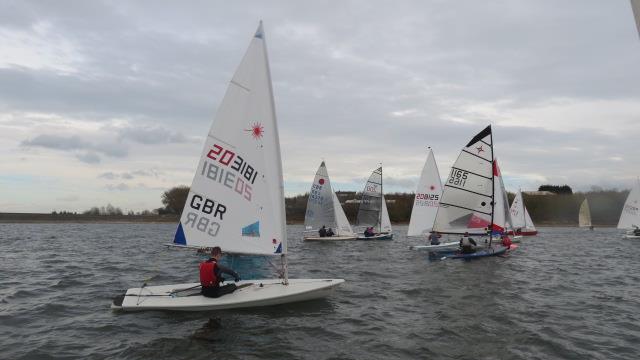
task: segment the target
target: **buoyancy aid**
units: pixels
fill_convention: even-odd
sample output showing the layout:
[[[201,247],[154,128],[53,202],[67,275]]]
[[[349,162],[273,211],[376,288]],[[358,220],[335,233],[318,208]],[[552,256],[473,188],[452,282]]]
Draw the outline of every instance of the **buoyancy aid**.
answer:
[[[218,286],[219,281],[216,275],[217,262],[213,259],[210,259],[201,263],[200,264],[200,282],[203,287],[214,287]]]

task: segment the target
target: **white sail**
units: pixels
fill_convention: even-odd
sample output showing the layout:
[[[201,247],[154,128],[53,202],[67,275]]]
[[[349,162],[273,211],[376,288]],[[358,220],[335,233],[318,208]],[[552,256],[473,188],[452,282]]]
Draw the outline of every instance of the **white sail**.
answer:
[[[640,227],[640,179],[636,181],[634,186],[630,192],[624,204],[622,212],[617,227],[619,229],[631,229],[635,227]]]
[[[499,167],[496,158],[494,164],[494,213],[492,231],[501,234],[514,230],[514,227],[509,209],[508,199]]]
[[[318,169],[310,190],[305,215],[305,221],[304,223],[306,231],[316,231],[322,227],[333,228],[337,228],[336,215],[334,205],[334,197],[324,160]]]
[[[435,219],[438,209],[439,200],[442,193],[442,184],[433,152],[430,148],[422,171],[421,176],[417,187],[415,196],[407,236],[416,236],[425,235],[432,230]]]
[[[640,36],[640,0],[630,0],[635,21],[636,25],[639,34]]]
[[[336,226],[336,234],[339,236],[353,236],[354,234],[349,222],[343,209],[335,192],[332,191],[334,212],[335,216]]]
[[[372,227],[376,228],[380,227],[382,206],[382,169],[381,167],[372,172],[372,173],[364,187],[357,215],[356,226],[363,227]]]
[[[478,235],[486,234],[486,228],[491,224],[493,209],[492,204],[494,192],[493,181],[493,148],[491,127],[489,126],[472,138],[462,150],[451,170],[450,174],[445,182],[442,195],[434,224],[434,230],[443,233],[461,234],[465,232]]]
[[[174,240],[175,245],[203,247],[221,246],[225,252],[247,254],[263,254],[286,253],[285,218],[282,167],[278,134],[267,54],[263,31],[260,25],[230,83],[207,136],[197,169]]]
[[[529,214],[527,209],[524,206],[525,218],[525,228],[530,231],[536,231],[536,228]]]
[[[521,191],[519,190],[516,194],[510,208],[510,212],[512,219],[514,228],[524,228],[526,225],[526,220]]]
[[[588,227],[592,225],[591,221],[591,217],[589,205],[587,199],[585,198],[580,207],[579,214],[579,226],[582,227]]]
[[[386,203],[386,201],[383,194],[382,199],[382,206],[381,221],[380,232],[385,233],[391,233],[392,231],[391,223]]]

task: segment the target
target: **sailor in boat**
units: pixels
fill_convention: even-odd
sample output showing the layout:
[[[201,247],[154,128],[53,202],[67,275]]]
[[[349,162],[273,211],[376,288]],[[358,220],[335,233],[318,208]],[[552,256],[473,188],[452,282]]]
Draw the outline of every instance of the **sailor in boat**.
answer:
[[[470,237],[468,232],[465,232],[463,236],[460,240],[460,245],[461,251],[464,255],[465,254],[475,253],[477,244],[474,239]]]
[[[365,237],[371,237],[375,235],[375,233],[373,229],[373,227],[369,227],[365,229],[364,233]]]
[[[508,235],[505,233],[506,234],[502,234],[502,237],[501,242],[502,246],[507,247],[509,250],[510,246],[511,248],[512,242]]]
[[[327,230],[324,224],[319,230],[319,236],[322,237],[326,237],[327,235]]]
[[[222,274],[224,273],[233,277],[236,282],[240,281],[239,275],[233,270],[222,265],[218,264],[218,262],[222,256],[221,248],[216,246],[212,250],[210,259],[201,263],[200,264],[200,272],[201,294],[206,297],[211,297],[215,298],[234,292],[238,287],[234,284],[227,284],[223,286],[220,286],[220,282],[224,281]]]
[[[335,234],[332,229],[333,228],[329,228],[326,232],[326,237],[331,237],[335,235]]]
[[[440,244],[440,240],[438,239],[442,236],[437,232],[435,231],[431,231],[429,236],[430,244],[431,245],[438,245]]]
[[[640,228],[638,226],[634,225],[633,226],[632,234],[635,236],[640,236]]]

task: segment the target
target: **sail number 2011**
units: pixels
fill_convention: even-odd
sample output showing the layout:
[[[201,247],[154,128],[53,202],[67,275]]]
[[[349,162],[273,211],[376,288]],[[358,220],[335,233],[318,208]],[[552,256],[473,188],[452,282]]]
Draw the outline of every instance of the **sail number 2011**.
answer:
[[[469,173],[466,171],[458,169],[452,169],[449,179],[447,181],[448,184],[456,186],[464,187]]]

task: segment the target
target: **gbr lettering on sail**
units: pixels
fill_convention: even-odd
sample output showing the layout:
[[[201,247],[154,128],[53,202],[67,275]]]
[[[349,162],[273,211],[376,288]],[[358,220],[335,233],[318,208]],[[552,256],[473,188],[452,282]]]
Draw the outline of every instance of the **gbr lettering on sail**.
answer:
[[[240,154],[227,148],[223,145],[215,143],[207,150],[206,155],[199,170],[198,176],[205,180],[205,184],[214,188],[222,186],[224,190],[233,193],[244,201],[251,202],[253,194],[253,187],[259,172]],[[228,208],[225,204],[217,200],[193,192],[188,201],[186,220],[183,226],[196,229],[212,237],[217,236]]]

